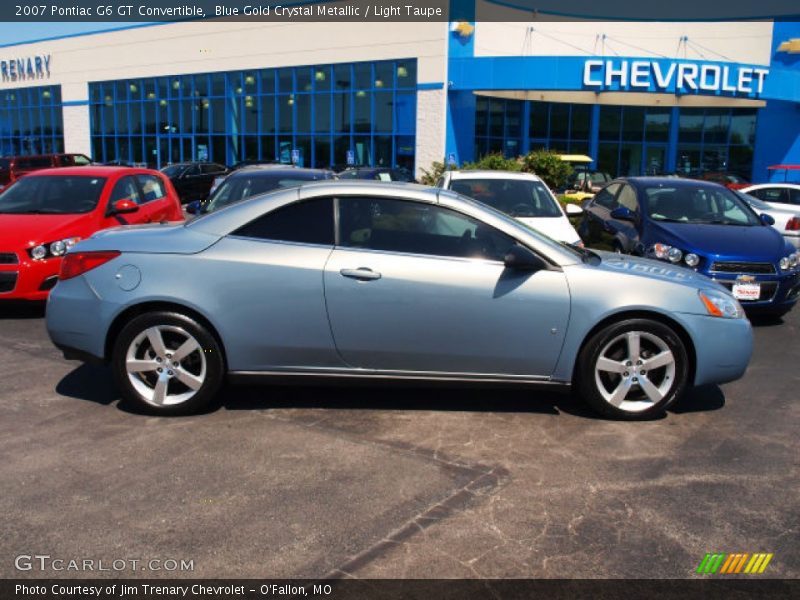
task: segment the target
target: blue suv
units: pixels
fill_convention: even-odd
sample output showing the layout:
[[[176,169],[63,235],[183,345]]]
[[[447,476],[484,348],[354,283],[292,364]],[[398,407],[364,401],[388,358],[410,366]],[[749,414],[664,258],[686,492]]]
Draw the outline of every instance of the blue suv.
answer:
[[[579,230],[582,240],[590,247],[653,258],[702,273],[728,288],[749,312],[764,312],[780,315],[790,311],[800,296],[800,254],[770,225],[775,222],[767,214],[758,215],[734,193],[719,184],[685,179],[649,177],[632,177],[614,180],[583,205],[585,210]]]

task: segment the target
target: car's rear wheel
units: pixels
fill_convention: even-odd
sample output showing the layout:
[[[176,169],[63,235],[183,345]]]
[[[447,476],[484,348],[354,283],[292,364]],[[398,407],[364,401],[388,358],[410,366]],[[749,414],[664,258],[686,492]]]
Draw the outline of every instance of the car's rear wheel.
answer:
[[[648,319],[630,319],[611,324],[597,333],[586,343],[579,356],[577,372],[577,387],[582,398],[599,413],[615,419],[632,420],[648,419],[660,414],[680,397],[689,384],[689,362],[685,345],[679,336],[668,325]]]
[[[115,379],[124,399],[137,409],[151,414],[170,415],[185,414],[200,411],[213,400],[223,381],[224,365],[219,345],[207,328],[188,316],[171,312],[151,312],[136,317],[122,329],[113,347],[112,366]]]

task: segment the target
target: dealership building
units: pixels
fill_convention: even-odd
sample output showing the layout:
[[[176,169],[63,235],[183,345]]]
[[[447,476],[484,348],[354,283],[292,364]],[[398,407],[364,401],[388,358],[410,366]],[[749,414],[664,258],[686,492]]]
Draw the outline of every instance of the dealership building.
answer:
[[[592,156],[596,167],[617,176],[667,172],[734,171],[754,181],[768,180],[770,164],[800,164],[800,23],[772,21],[638,23],[546,18],[513,8],[513,0],[454,1],[450,21],[416,22],[188,21],[125,27],[103,32],[49,39],[43,25],[41,39],[0,47],[0,156],[79,151],[100,162],[123,161],[160,167],[172,162],[202,159],[227,164],[249,159],[276,160],[317,167],[363,164],[407,167],[418,173],[436,160],[460,164],[494,151],[513,156],[540,148]]]

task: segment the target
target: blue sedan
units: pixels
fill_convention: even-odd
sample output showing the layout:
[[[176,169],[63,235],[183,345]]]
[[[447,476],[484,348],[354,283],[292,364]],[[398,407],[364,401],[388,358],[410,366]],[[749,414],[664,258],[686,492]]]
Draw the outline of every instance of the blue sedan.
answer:
[[[225,379],[278,381],[293,377],[315,382],[354,380],[523,385],[533,389],[566,389],[574,385],[581,397],[600,413],[613,418],[638,419],[660,414],[692,385],[731,381],[743,375],[752,351],[752,331],[740,305],[728,291],[703,276],[652,260],[592,252],[558,243],[490,207],[451,192],[414,185],[355,181],[305,184],[238,202],[185,224],[119,228],[78,243],[65,257],[59,281],[48,298],[47,325],[51,338],[67,357],[109,362],[123,398],[137,408],[163,415],[200,410],[212,400]]]
[[[599,192],[586,205],[579,233],[586,244],[592,247],[653,258],[677,266],[682,266],[710,277],[731,291],[750,313],[762,312],[780,315],[790,311],[800,296],[800,255],[771,225],[775,221],[768,215],[758,215],[735,193],[720,185],[706,182],[671,178],[632,177],[613,181]]]

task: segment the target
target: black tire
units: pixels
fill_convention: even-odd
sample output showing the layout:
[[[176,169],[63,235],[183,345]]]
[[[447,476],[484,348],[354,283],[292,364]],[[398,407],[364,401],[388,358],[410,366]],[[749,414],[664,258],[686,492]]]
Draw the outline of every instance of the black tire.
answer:
[[[595,334],[587,341],[579,354],[575,372],[575,386],[580,396],[592,408],[603,416],[620,420],[646,420],[659,416],[683,394],[689,385],[690,364],[685,345],[673,329],[663,323],[648,319],[629,319],[610,324]],[[656,360],[651,372],[647,373],[647,361],[667,350],[671,351],[672,365],[657,366]],[[629,334],[634,341],[638,334],[641,364],[637,365],[637,360],[630,360]],[[631,369],[623,372],[613,372],[597,367],[602,353],[608,364],[615,364],[618,359],[620,369]],[[614,391],[628,392],[619,404],[615,405]],[[670,355],[664,354],[667,361]]]
[[[158,415],[179,415],[200,412],[212,402],[223,382],[225,371],[225,366],[220,346],[216,339],[206,327],[188,316],[176,312],[158,311],[140,315],[131,320],[121,331],[114,343],[111,360],[113,374],[124,401],[138,411]],[[128,372],[128,357],[142,364],[163,365],[158,372],[147,367],[140,372]],[[178,357],[172,355],[186,341],[188,348],[197,348],[176,362],[169,362]],[[162,352],[157,352],[151,338],[153,331],[157,331],[163,347]],[[158,402],[158,389],[164,391],[165,403]],[[183,382],[188,381],[191,387]]]

